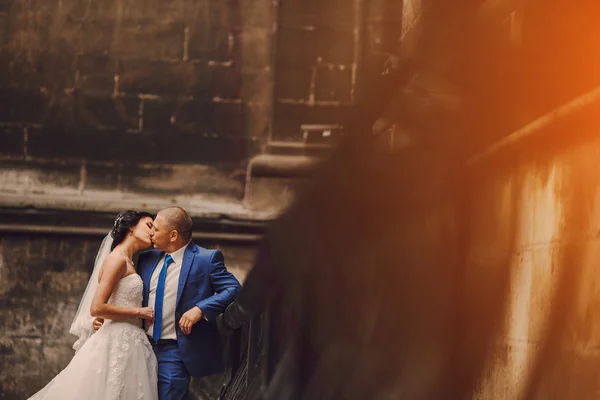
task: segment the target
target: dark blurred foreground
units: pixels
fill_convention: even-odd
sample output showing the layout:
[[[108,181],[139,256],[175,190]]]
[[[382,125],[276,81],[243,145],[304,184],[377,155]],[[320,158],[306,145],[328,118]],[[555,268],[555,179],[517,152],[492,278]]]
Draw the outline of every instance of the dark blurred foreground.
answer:
[[[234,343],[241,343],[230,385],[224,389],[223,398],[308,399],[595,399],[600,394],[600,330],[597,315],[598,250],[595,237],[597,229],[597,152],[598,90],[598,5],[587,0],[570,3],[531,1],[516,2],[432,1],[419,2],[418,33],[411,47],[399,46],[397,67],[385,76],[372,64],[372,75],[361,83],[362,101],[347,124],[348,138],[336,154],[321,166],[314,183],[268,230],[255,265],[237,302],[222,317]],[[398,131],[405,133],[402,147],[389,145]],[[382,129],[370,131],[376,120]]]

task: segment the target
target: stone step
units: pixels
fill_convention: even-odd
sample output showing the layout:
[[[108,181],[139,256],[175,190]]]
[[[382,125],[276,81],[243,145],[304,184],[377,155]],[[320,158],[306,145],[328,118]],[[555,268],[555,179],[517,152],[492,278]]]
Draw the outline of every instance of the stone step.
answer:
[[[247,173],[244,201],[245,207],[250,211],[275,212],[283,210],[291,203],[297,190],[308,181],[314,169],[323,158],[317,157],[311,157],[303,155],[285,155],[263,154],[253,158],[249,163]]]

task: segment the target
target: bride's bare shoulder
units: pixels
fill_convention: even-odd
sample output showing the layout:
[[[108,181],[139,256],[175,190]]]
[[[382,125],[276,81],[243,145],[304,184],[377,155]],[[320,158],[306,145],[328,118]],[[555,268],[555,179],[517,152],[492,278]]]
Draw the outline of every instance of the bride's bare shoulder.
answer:
[[[127,265],[125,257],[118,252],[112,251],[106,258],[104,261],[98,276],[99,280],[101,280],[103,276],[108,275],[114,276],[115,275],[122,277],[125,273],[127,269]]]

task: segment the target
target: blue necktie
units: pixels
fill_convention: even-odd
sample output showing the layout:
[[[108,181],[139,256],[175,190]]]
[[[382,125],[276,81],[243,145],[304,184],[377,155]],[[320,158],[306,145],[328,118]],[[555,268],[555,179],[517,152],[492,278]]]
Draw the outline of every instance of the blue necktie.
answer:
[[[165,284],[167,271],[167,267],[174,261],[170,255],[166,255],[164,263],[159,275],[156,291],[155,304],[155,318],[153,330],[153,339],[156,343],[160,339],[162,332],[162,323],[163,305]]]

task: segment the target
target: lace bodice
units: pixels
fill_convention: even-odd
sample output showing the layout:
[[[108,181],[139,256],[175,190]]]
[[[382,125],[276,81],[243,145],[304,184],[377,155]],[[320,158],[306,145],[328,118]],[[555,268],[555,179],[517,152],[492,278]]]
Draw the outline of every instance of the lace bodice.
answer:
[[[133,319],[129,320],[106,321],[105,324],[111,343],[109,347],[109,368],[107,382],[111,400],[122,400],[122,393],[126,382],[122,379],[127,365],[127,360],[134,349],[141,349],[143,353],[145,362],[147,362],[152,352],[144,330],[141,329],[141,319]],[[121,279],[113,291],[108,303],[116,306],[132,308],[141,307],[143,294],[143,282],[139,274],[131,274]],[[141,389],[141,382],[139,384],[138,399],[144,399],[144,393]]]
[[[133,273],[121,279],[113,291],[108,303],[112,305],[124,307],[141,307],[142,303],[143,289],[143,283],[141,277],[137,274]]]

